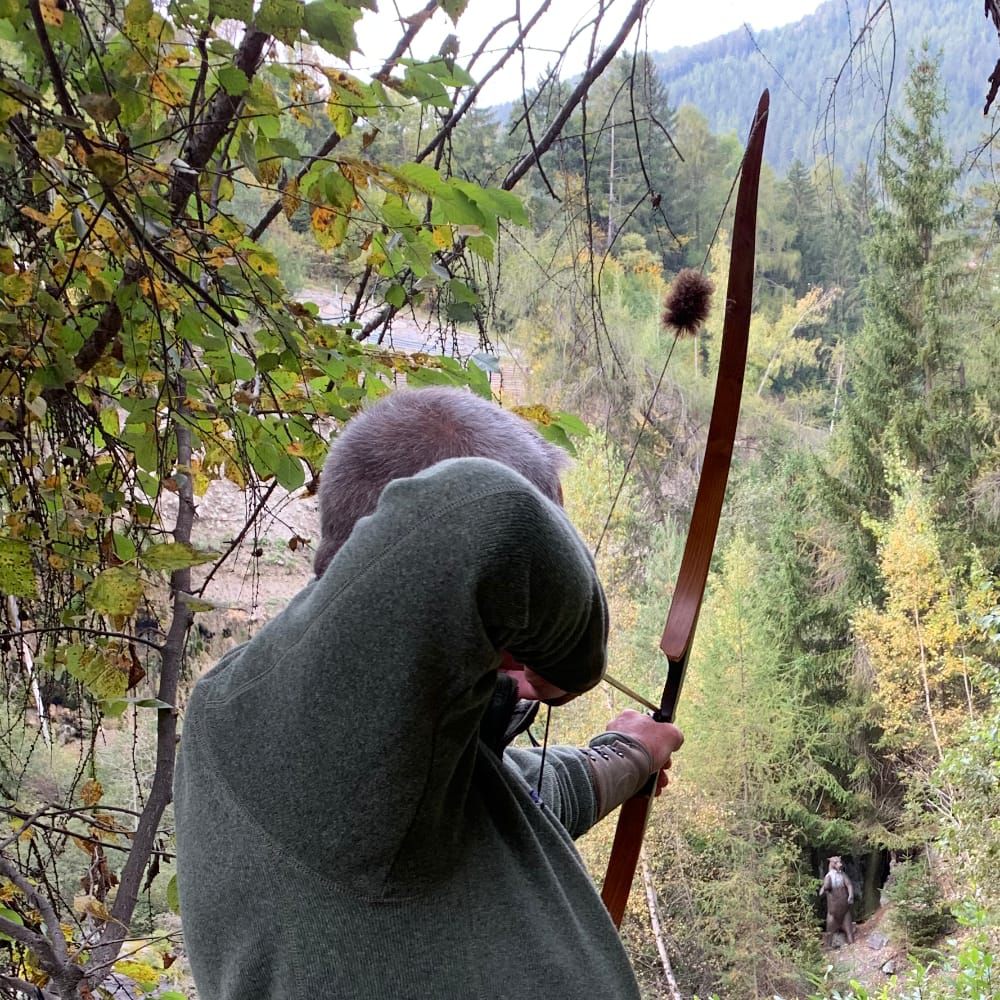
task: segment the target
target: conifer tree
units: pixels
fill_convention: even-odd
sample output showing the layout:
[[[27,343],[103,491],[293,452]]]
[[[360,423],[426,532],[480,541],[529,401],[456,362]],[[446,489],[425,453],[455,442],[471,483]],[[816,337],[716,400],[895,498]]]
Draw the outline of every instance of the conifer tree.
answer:
[[[784,185],[787,191],[786,216],[797,232],[789,246],[798,253],[800,258],[798,279],[793,287],[798,298],[814,287],[825,286],[828,282],[829,258],[831,250],[831,232],[822,208],[817,190],[812,178],[802,162],[796,158],[789,168]]]
[[[834,324],[846,335],[854,335],[863,323],[863,284],[868,272],[865,255],[858,252],[860,244],[871,239],[872,231],[872,209],[874,198],[872,171],[863,163],[857,166],[847,185],[845,194],[837,199],[837,204],[831,219],[831,281],[843,292],[835,304],[833,316]]]
[[[896,447],[905,463],[925,469],[932,480],[934,499],[950,498],[969,474],[968,403],[958,337],[961,308],[961,240],[953,233],[960,214],[955,206],[955,185],[959,172],[948,154],[939,124],[945,107],[936,61],[924,50],[916,60],[906,87],[907,118],[893,117],[886,151],[878,166],[887,204],[873,212],[873,233],[867,245],[868,275],[864,284],[866,303],[864,325],[849,362],[850,396],[845,407],[841,440],[852,507],[881,515],[887,511],[888,495],[883,457]]]

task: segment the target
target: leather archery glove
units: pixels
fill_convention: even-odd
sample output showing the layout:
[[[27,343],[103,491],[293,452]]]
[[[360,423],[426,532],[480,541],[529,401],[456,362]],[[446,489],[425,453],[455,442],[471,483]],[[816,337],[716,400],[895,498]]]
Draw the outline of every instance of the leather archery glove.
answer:
[[[651,755],[640,742],[622,733],[606,732],[591,740],[589,746],[580,749],[587,761],[595,791],[596,807],[595,824],[632,796],[645,784],[654,770]]]

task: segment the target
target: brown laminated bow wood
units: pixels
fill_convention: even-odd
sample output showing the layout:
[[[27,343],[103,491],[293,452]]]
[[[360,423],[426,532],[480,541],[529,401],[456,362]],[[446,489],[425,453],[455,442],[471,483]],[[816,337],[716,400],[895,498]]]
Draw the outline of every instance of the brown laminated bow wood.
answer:
[[[702,470],[683,556],[661,643],[669,666],[660,706],[652,715],[659,722],[673,722],[702,601],[727,483],[740,407],[749,334],[755,253],[757,198],[770,94],[765,90],[759,102],[743,162],[737,197],[718,376]],[[602,891],[603,900],[616,926],[620,925],[626,907],[659,777],[654,774],[644,788],[622,806]]]

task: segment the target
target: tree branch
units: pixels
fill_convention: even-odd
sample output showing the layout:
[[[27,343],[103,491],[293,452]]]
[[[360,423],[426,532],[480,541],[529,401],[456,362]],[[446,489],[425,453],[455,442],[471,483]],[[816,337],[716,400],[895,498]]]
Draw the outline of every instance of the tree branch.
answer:
[[[461,106],[449,114],[438,133],[415,157],[415,162],[421,162],[446,140],[449,135],[474,104],[486,83],[497,73],[520,46],[541,17],[549,8],[552,0],[544,0],[530,20],[521,29],[518,35],[501,57],[477,83],[465,98]],[[488,34],[487,39],[503,25],[499,24]],[[507,24],[511,19],[502,23]]]
[[[49,68],[57,99],[64,115],[73,118],[79,117],[65,83],[64,74],[52,47],[41,11],[39,0],[29,0],[28,6],[43,55],[45,61]]]
[[[122,869],[110,921],[106,924],[87,964],[88,974],[110,967],[126,936],[148,862],[153,853],[163,813],[171,800],[176,753],[177,727],[177,709],[171,707],[157,709],[156,761],[152,786],[132,839],[132,848]],[[161,652],[160,679],[156,698],[170,707],[176,704],[187,633],[193,616],[179,594],[191,592],[192,573],[189,566],[172,572],[170,580],[170,592],[173,597],[173,615]],[[192,433],[186,421],[188,416],[184,402],[187,391],[186,381],[179,376],[172,387],[174,431],[178,466],[190,466],[193,452]],[[186,476],[178,481],[178,511],[173,533],[176,543],[190,543],[195,517],[193,477]],[[189,346],[182,361],[186,365],[193,363]]]
[[[374,76],[375,80],[387,77],[431,15],[438,6],[438,0],[430,0],[423,9],[408,19],[408,26],[395,48]],[[292,181],[287,183],[281,188],[282,192],[291,183],[299,183],[314,163],[329,155],[341,140],[340,134],[334,130],[315,153],[305,158],[304,164]],[[249,238],[255,241],[259,239],[282,210],[283,196],[279,196],[248,234]]]
[[[661,961],[665,983],[671,1000],[683,1000],[673,972],[660,922],[658,901],[655,889],[644,851],[640,855],[641,872],[646,896],[651,928]]]
[[[60,1000],[54,994],[41,988],[34,984],[6,974],[0,974],[0,987],[15,992],[22,993],[33,1000]]]
[[[0,632],[0,640],[17,637],[23,635],[71,632],[78,632],[83,634],[109,638],[115,638],[145,645],[157,651],[161,650],[161,644],[128,633],[82,626],[70,625],[53,626],[28,628],[16,631],[6,631]]]
[[[243,102],[243,97],[230,94],[220,85],[209,103],[204,123],[191,129],[183,150],[184,167],[175,171],[169,194],[172,217],[176,220],[182,216],[189,197],[195,191],[201,173],[207,165],[220,141],[232,124]],[[262,63],[265,47],[272,37],[268,33],[248,29],[234,57],[233,65],[244,73],[251,82]]]
[[[635,0],[618,32],[596,61],[586,71],[542,137],[532,149],[509,173],[501,186],[506,190],[511,190],[548,150],[558,137],[563,127],[596,79],[602,74],[618,52],[631,30],[642,16],[648,0]]]
[[[24,877],[15,865],[4,855],[0,854],[0,873],[13,884],[33,908],[38,910],[50,936],[40,934],[0,917],[0,927],[5,933],[29,947],[38,959],[45,971],[54,978],[65,978],[70,969],[74,969],[81,974],[77,979],[82,978],[82,971],[72,963],[60,927],[60,923],[51,901]]]

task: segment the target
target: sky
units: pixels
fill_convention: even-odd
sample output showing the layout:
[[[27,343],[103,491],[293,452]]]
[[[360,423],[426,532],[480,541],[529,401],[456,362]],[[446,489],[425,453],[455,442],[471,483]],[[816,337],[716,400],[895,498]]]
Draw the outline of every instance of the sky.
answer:
[[[758,31],[795,21],[817,9],[822,0],[651,0],[639,47],[662,52],[675,46],[689,46],[738,28],[746,22]],[[418,35],[413,56],[423,59],[434,55],[450,32],[458,35],[461,54],[472,52],[491,27],[514,13],[517,0],[470,0],[456,28],[440,10]],[[562,48],[574,25],[587,19],[594,8],[586,0],[554,0],[532,34],[523,72],[530,85],[553,59],[553,53]],[[405,16],[425,6],[420,0],[380,0],[378,15],[366,14],[357,29],[365,66],[355,59],[355,68],[362,71],[378,65],[401,35],[396,11]],[[522,61],[516,57],[485,87],[480,104],[487,105],[513,100],[522,93]],[[607,29],[598,42],[607,43],[631,4],[629,0],[614,0],[606,17]],[[589,36],[573,50],[562,75],[566,77],[582,70]],[[540,0],[521,0],[522,19],[526,21],[537,8]],[[505,35],[498,35],[490,49],[514,34],[512,26]]]

